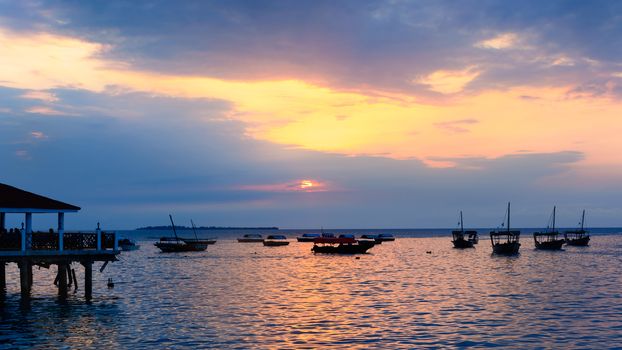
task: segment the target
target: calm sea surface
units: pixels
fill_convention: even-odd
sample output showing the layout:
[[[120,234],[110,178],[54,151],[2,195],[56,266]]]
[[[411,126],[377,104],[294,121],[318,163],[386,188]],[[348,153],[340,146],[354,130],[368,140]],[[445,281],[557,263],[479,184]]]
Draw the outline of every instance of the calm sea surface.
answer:
[[[7,267],[8,290],[0,305],[0,348],[46,349],[50,348],[139,349],[170,348],[385,348],[464,347],[545,348],[622,348],[622,236],[618,230],[601,230],[601,234],[593,236],[590,247],[568,247],[562,252],[535,251],[528,231],[523,231],[521,254],[516,257],[493,257],[485,234],[474,250],[453,250],[447,230],[425,231],[401,230],[397,241],[383,243],[358,258],[351,256],[314,255],[310,251],[312,244],[294,242],[285,247],[265,247],[261,244],[237,243],[234,239],[239,232],[210,231],[207,236],[219,235],[219,241],[203,253],[160,254],[152,244],[160,232],[123,232],[127,236],[138,236],[141,250],[121,253],[120,261],[109,265],[103,273],[94,272],[94,300],[90,304],[83,301],[83,267],[74,264],[81,288],[64,303],[58,301],[53,283],[55,268],[34,270],[33,300],[20,302],[17,268],[12,264]],[[116,282],[112,290],[105,285],[109,276]],[[284,232],[293,239],[295,231]]]

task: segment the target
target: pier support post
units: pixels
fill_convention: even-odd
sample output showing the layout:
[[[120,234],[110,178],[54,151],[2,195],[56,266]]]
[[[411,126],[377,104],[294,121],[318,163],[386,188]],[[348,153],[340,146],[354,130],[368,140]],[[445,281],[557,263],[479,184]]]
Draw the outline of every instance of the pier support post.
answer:
[[[84,261],[83,265],[85,269],[85,284],[84,282],[85,290],[85,299],[87,300],[91,300],[92,298],[92,270],[93,262],[91,261]]]
[[[6,289],[6,272],[5,268],[6,264],[4,262],[0,262],[0,293],[4,292]]]
[[[58,249],[59,251],[63,251],[64,247],[64,213],[59,211],[58,216],[58,225],[57,229],[59,237],[58,238]]]
[[[100,224],[98,221],[97,226],[96,233],[97,243],[96,248],[98,251],[102,249],[102,238],[100,226]]]
[[[20,272],[20,281],[21,295],[26,297],[30,295],[31,288],[32,274],[32,267],[28,261],[23,261],[18,264]]]
[[[68,291],[67,270],[67,264],[63,263],[59,263],[58,266],[58,276],[59,280],[58,289],[59,297],[64,299],[67,298]]]
[[[2,212],[0,212],[0,231],[1,231],[5,230],[6,226],[6,213]]]
[[[32,249],[32,213],[28,212],[29,213],[25,213],[25,231],[26,245],[26,249],[28,250]]]

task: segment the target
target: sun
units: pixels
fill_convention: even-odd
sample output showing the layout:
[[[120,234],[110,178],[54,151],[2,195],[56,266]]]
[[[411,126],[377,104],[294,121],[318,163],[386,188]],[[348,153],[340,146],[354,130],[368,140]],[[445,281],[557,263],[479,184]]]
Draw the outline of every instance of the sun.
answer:
[[[310,189],[314,187],[316,185],[310,180],[301,180],[299,185],[300,189]]]

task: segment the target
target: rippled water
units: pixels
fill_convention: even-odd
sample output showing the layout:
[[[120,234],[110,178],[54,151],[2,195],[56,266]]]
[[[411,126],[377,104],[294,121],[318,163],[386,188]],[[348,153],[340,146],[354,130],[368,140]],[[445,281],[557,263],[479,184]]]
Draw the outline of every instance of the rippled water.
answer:
[[[403,238],[374,247],[369,254],[360,257],[315,255],[310,252],[311,244],[293,242],[287,247],[265,247],[260,244],[243,244],[230,240],[220,240],[205,253],[161,254],[145,239],[139,251],[122,253],[119,262],[109,265],[103,273],[95,272],[93,304],[84,302],[82,288],[65,303],[57,301],[52,283],[55,268],[36,270],[32,301],[20,302],[16,266],[8,266],[8,294],[1,303],[0,347],[34,348],[65,347],[94,348],[329,348],[397,348],[495,346],[510,348],[616,348],[622,343],[622,235],[594,236],[590,248],[570,247],[561,252],[534,251],[532,242],[525,236],[519,257],[492,257],[489,243],[483,238],[475,250],[453,250],[448,237]],[[106,287],[107,277],[113,277],[116,284],[112,290]],[[75,267],[82,287],[82,266]]]

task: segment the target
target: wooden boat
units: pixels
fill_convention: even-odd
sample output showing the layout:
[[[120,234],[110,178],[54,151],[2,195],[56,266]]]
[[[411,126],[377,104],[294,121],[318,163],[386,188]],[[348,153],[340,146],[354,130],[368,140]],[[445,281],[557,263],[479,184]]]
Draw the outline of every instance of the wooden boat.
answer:
[[[490,232],[490,236],[493,252],[493,253],[497,254],[508,255],[513,255],[518,254],[520,246],[519,240],[520,236],[520,231],[510,231],[510,203],[508,203],[507,212],[507,230],[496,230]]]
[[[262,235],[258,234],[244,234],[243,237],[237,239],[238,242],[243,243],[260,243],[264,241],[264,239]]]
[[[452,231],[452,238],[453,238],[452,242],[455,248],[473,248],[475,243],[476,245],[478,241],[478,235],[477,231],[469,230],[465,232],[463,225],[463,218],[462,211],[460,211],[460,230],[456,230]]]
[[[173,220],[171,214],[169,216],[172,226],[174,237],[163,237],[157,242],[153,244],[164,253],[175,252],[182,252],[201,251],[205,251],[207,248],[207,244],[198,240],[198,238],[193,241],[187,242],[182,238],[178,237]]]
[[[589,246],[590,237],[589,232],[584,229],[585,210],[583,210],[580,226],[580,230],[575,230],[565,231],[564,237],[566,244],[573,246]]]
[[[306,233],[301,236],[297,237],[297,241],[300,242],[313,242],[315,238],[316,238],[320,237],[320,234],[314,233]]]
[[[375,241],[367,240],[356,240],[353,235],[341,235],[338,237],[322,237],[314,239],[314,245],[311,250],[315,253],[340,254],[363,254],[365,253],[376,244]]]
[[[533,233],[535,248],[542,250],[561,250],[563,245],[565,241],[564,239],[559,239],[559,232],[555,231],[555,227],[556,207],[554,205],[552,216],[552,224],[550,232],[548,229],[544,232],[535,232]]]
[[[192,220],[191,219],[191,223],[195,238],[194,239],[190,238],[181,238],[186,244],[197,245],[211,245],[216,243],[216,240],[212,239],[206,239],[198,238],[197,232],[196,231],[196,227]]]
[[[162,237],[159,242],[154,243],[155,246],[159,248],[162,252],[166,253],[173,252],[181,252],[204,251],[208,248],[206,244],[189,244],[185,243],[182,239],[174,237]]]
[[[289,245],[290,241],[287,241],[287,237],[283,235],[270,235],[264,240],[263,241],[263,245],[266,246],[282,246]]]
[[[127,238],[123,239],[118,240],[118,247],[123,251],[130,251],[137,250],[141,247],[135,241]]]

